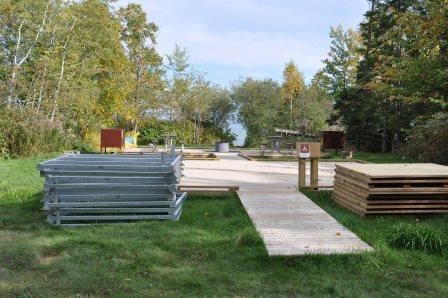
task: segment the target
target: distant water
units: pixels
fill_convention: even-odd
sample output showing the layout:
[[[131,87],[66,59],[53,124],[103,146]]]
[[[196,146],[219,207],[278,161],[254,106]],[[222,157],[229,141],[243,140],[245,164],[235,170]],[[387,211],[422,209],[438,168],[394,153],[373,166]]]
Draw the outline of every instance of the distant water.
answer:
[[[231,131],[237,136],[236,141],[233,143],[238,146],[243,146],[246,136],[246,132],[243,126],[239,123],[230,123],[229,128],[230,126]]]

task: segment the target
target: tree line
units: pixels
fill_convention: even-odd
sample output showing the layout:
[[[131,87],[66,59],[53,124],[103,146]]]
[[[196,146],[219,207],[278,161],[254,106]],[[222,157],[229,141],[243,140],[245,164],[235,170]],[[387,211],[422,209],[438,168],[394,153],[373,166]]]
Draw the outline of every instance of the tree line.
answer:
[[[7,0],[0,3],[0,111],[2,115],[0,122],[0,154],[5,155],[28,155],[80,144],[80,146],[90,146],[96,143],[99,129],[103,127],[118,127],[142,132],[142,142],[158,138],[163,131],[150,130],[154,127],[177,132],[190,144],[198,144],[218,138],[233,138],[228,129],[228,119],[234,111],[234,107],[226,90],[209,82],[204,75],[189,64],[187,51],[178,46],[165,59],[156,50],[158,26],[150,20],[139,4],[132,4],[115,9],[111,1],[91,0],[74,1],[52,0]]]
[[[238,119],[245,129],[247,133],[245,145],[254,147],[258,146],[258,143],[267,141],[266,137],[275,133],[276,128],[298,131],[305,135],[318,135],[318,132],[328,127],[326,120],[330,116],[331,110],[331,99],[322,87],[322,77],[321,73],[317,73],[312,80],[310,84],[305,83],[303,75],[293,61],[289,61],[285,66],[283,73],[283,81],[281,84],[271,79],[257,80],[249,78],[236,83],[232,86],[231,96],[238,110]]]
[[[341,27],[332,29],[331,35],[333,39],[328,59],[324,60],[324,73],[327,91],[332,97],[334,102],[333,111],[330,123],[342,126],[346,131],[348,140],[353,147],[359,150],[390,152],[401,152],[423,160],[442,162],[448,162],[448,118],[447,113],[448,77],[448,4],[445,0],[369,0],[369,8],[357,34],[352,30],[344,32]]]
[[[331,44],[328,56],[310,82],[306,83],[297,65],[292,61],[285,64],[282,83],[267,79],[244,78],[225,88],[213,84],[189,62],[188,52],[178,45],[165,58],[156,51],[158,27],[136,3],[116,8],[107,0],[4,0],[0,5],[0,155],[28,155],[71,147],[90,147],[96,143],[99,129],[103,127],[119,127],[140,132],[140,140],[143,144],[159,139],[163,132],[176,132],[181,140],[190,145],[209,143],[221,139],[234,140],[227,124],[235,116],[247,131],[246,146],[256,146],[277,128],[301,131],[305,135],[316,135],[322,130],[330,128],[341,129],[346,132],[348,148],[366,151],[401,152],[428,161],[448,162],[448,54],[448,3],[444,0],[368,0],[370,5],[358,30],[335,27],[330,30]]]
[[[305,84],[302,75],[293,62],[285,64],[283,84],[268,79],[262,80],[247,79],[233,86],[233,97],[239,108],[239,118],[248,132],[247,145],[255,145],[277,128],[287,128],[300,131],[305,134],[316,134],[323,129],[338,129],[346,132],[348,150],[393,152],[408,155],[421,160],[448,163],[448,2],[444,0],[369,0],[369,8],[358,30],[351,29],[345,30],[340,26],[330,29],[331,44],[328,57],[322,61],[324,66],[314,76],[310,84]]]

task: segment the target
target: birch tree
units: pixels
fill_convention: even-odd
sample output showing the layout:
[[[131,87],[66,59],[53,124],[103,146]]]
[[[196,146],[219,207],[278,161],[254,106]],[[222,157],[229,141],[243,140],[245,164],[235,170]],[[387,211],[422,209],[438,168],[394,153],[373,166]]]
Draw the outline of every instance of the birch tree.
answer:
[[[26,18],[32,16],[34,11],[32,11],[28,14],[14,15],[9,17],[18,25],[15,30],[15,26],[11,24],[10,31],[16,31],[9,36],[9,42],[14,42],[15,44],[12,54],[12,58],[10,62],[10,73],[7,82],[7,95],[6,102],[9,104],[18,103],[18,98],[16,94],[16,90],[18,75],[24,63],[29,59],[41,36],[46,24],[52,0],[46,2],[43,11],[40,22],[36,27],[33,23],[34,20]],[[13,4],[9,4],[11,9],[15,9],[13,6],[17,4],[13,2]]]

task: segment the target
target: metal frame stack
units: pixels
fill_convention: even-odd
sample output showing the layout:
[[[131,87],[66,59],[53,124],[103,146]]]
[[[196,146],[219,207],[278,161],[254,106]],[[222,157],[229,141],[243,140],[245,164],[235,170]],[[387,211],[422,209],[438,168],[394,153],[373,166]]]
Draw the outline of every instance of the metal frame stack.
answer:
[[[363,216],[375,214],[405,214],[448,213],[448,167],[435,164],[352,164],[336,165],[336,171],[333,195],[333,200],[342,206]]]
[[[182,157],[178,155],[169,155],[156,153],[134,156],[127,155],[95,154],[69,154],[40,163],[38,167],[42,176],[46,176],[44,210],[48,213],[48,222],[58,225],[74,225],[154,219],[178,220],[181,214],[183,202],[186,198],[186,193],[177,193],[180,180],[182,176]]]

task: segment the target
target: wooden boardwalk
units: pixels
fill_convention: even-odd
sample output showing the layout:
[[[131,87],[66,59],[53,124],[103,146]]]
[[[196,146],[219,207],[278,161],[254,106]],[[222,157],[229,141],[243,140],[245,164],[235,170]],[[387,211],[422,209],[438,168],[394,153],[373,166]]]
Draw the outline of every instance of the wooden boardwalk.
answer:
[[[363,252],[373,250],[354,234],[343,226],[304,195],[296,190],[297,181],[297,170],[292,163],[278,162],[262,162],[248,161],[232,154],[220,155],[221,161],[185,161],[185,177],[182,184],[201,185],[240,185],[238,194],[243,205],[265,244],[268,254],[272,256],[277,255],[335,254]]]

